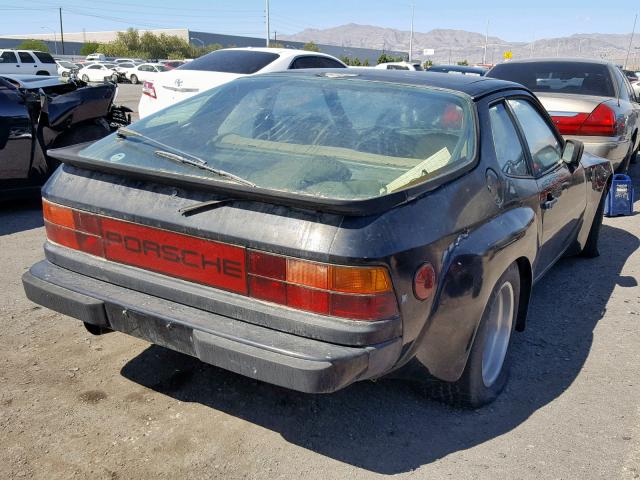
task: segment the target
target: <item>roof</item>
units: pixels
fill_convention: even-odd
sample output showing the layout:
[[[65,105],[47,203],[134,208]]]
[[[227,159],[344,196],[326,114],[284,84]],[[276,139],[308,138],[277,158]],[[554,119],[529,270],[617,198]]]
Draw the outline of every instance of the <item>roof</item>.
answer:
[[[284,48],[258,47],[237,47],[235,48],[225,48],[224,50],[254,51],[261,52],[274,53],[286,57],[290,56],[294,56],[303,54],[308,55],[316,55],[334,58],[336,58],[331,55],[320,52],[296,49]]]
[[[515,60],[511,60],[508,62],[502,62],[512,64],[517,63],[560,63],[585,63],[594,64],[609,65],[613,65],[612,62],[600,59],[588,58],[568,58],[552,57],[546,58],[532,58]]]
[[[452,71],[464,72],[475,73],[483,73],[488,71],[489,69],[485,67],[454,65],[442,64],[432,65],[428,70],[444,69]]]
[[[510,89],[529,90],[517,83],[487,77],[458,75],[451,75],[433,72],[374,69],[376,68],[356,69],[346,68],[348,69],[302,69],[271,73],[262,75],[292,76],[296,75],[315,76],[330,74],[343,78],[354,78],[372,81],[447,89],[464,93],[475,99],[496,91]]]

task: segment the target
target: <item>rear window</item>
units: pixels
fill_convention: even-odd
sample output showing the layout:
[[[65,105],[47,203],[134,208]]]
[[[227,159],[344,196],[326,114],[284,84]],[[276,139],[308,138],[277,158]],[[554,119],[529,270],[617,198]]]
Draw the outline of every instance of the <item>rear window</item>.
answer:
[[[612,97],[616,96],[610,72],[606,65],[583,62],[529,62],[525,63],[506,63],[495,66],[487,75],[494,78],[512,81],[521,84],[535,92],[551,92]]]
[[[331,77],[258,76],[242,78],[188,99],[137,122],[131,129],[155,140],[155,144],[132,135],[123,141],[110,136],[84,149],[81,155],[102,161],[136,166],[153,171],[167,171],[177,174],[225,180],[203,170],[168,160],[157,153],[160,147],[244,179],[261,188],[334,199],[360,199],[376,197],[434,180],[456,171],[474,159],[476,138],[472,101],[462,94],[422,87],[405,86],[341,77],[337,78]]]
[[[260,70],[278,58],[278,54],[269,52],[238,50],[218,50],[198,58],[179,67],[177,69],[187,70],[209,71],[242,74],[253,74]]]
[[[54,64],[55,62],[54,58],[48,53],[42,52],[33,52],[34,54],[38,59],[41,63]]]

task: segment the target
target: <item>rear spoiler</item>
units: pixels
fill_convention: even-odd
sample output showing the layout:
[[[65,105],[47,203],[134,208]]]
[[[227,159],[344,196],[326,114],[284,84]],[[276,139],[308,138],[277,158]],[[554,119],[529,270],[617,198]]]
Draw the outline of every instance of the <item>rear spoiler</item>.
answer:
[[[90,142],[68,147],[48,150],[47,155],[65,164],[81,169],[134,178],[151,182],[227,195],[235,199],[243,199],[309,210],[352,216],[365,216],[382,213],[409,202],[438,188],[443,184],[473,168],[476,162],[472,162],[462,169],[427,183],[377,197],[360,200],[345,200],[303,195],[237,184],[213,178],[203,178],[176,174],[93,159],[80,155],[80,151],[92,143]]]

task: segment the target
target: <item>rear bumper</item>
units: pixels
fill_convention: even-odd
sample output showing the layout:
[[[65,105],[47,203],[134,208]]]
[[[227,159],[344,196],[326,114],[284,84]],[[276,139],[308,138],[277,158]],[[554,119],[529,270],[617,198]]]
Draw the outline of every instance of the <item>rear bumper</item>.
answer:
[[[215,314],[122,287],[70,271],[43,260],[35,265],[23,277],[23,285],[28,298],[38,304],[90,324],[119,331],[198,358],[204,362],[262,381],[308,393],[326,393],[338,390],[358,380],[377,377],[391,369],[400,355],[401,343],[400,338],[365,347],[348,347],[297,336]]]

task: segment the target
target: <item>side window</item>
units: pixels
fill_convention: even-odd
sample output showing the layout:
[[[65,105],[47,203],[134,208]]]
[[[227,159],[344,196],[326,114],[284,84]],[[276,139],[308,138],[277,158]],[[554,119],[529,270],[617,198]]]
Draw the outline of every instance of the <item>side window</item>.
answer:
[[[318,60],[321,66],[321,68],[347,68],[339,62],[331,58],[325,57],[319,57]]]
[[[34,54],[39,60],[42,63],[54,64],[56,62],[55,61],[52,56],[48,53],[42,52],[34,52]]]
[[[3,62],[1,63],[7,64],[12,63],[10,64],[15,64],[17,63],[17,59],[15,53],[10,51],[4,51],[0,56],[3,60]]]
[[[316,68],[322,68],[323,66],[319,61],[320,57],[308,56],[300,57],[295,59],[291,65],[290,69],[295,69]]]
[[[522,176],[528,175],[528,171],[523,149],[514,126],[504,104],[500,103],[491,107],[489,113],[491,129],[496,156],[497,161],[503,173],[507,175]]]
[[[35,63],[34,59],[29,52],[20,51],[18,54],[21,62],[24,63]]]
[[[561,162],[562,150],[561,146],[559,142],[551,129],[535,108],[528,101],[517,99],[512,99],[508,101],[524,133],[530,152],[533,163],[534,172],[537,174],[546,171]]]

